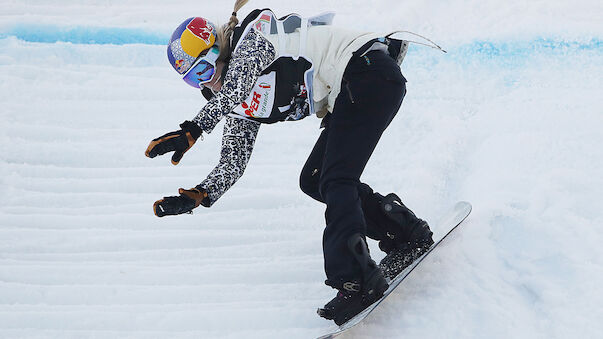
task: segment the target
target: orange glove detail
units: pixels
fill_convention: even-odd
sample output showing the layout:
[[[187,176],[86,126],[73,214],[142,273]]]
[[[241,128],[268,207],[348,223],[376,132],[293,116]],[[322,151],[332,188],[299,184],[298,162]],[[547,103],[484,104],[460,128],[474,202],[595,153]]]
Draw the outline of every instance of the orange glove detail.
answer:
[[[164,197],[164,198],[155,202],[153,206],[153,209],[156,216],[161,217],[168,215],[175,215],[187,213],[192,213],[192,210],[200,205],[205,198],[209,197],[206,191],[200,189],[194,188],[186,190],[187,189],[179,188],[179,196]]]
[[[191,148],[199,137],[201,137],[201,128],[196,124],[190,121],[186,121],[179,126],[183,129],[177,131],[168,133],[151,141],[145,152],[145,156],[152,158],[173,151],[174,153],[171,160],[172,164],[177,165],[180,161],[185,153]]]

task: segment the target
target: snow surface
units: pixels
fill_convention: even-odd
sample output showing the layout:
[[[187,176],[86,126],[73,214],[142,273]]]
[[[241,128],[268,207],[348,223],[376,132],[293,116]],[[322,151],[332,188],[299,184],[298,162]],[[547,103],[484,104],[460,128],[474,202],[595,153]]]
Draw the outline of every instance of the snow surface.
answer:
[[[319,132],[317,118],[263,127],[246,174],[212,209],[197,209],[194,215],[160,219],[152,216],[153,201],[199,183],[219,159],[220,132],[213,133],[188,152],[179,166],[171,166],[168,156],[151,160],[142,155],[150,139],[177,128],[181,121],[192,118],[204,102],[199,93],[187,87],[166,62],[164,44],[173,29],[188,16],[199,15],[224,23],[232,10],[230,1],[17,1],[3,0],[0,7],[0,338],[313,338],[334,328],[333,324],[316,316],[315,310],[334,295],[323,282],[321,243],[324,207],[308,198],[297,188],[298,174]],[[325,1],[309,0],[294,4],[274,0],[253,1],[242,10],[241,17],[254,7],[272,7],[277,13],[337,11],[336,25],[379,31],[405,29],[426,35],[442,45],[449,53],[413,46],[402,68],[408,80],[408,94],[400,112],[385,134],[362,178],[381,193],[396,192],[421,216],[433,222],[458,199],[472,202],[475,209],[463,228],[433,253],[393,295],[345,338],[597,338],[602,331],[603,306],[603,216],[600,199],[603,194],[603,23],[602,1],[491,1]],[[383,256],[371,242],[375,259]]]

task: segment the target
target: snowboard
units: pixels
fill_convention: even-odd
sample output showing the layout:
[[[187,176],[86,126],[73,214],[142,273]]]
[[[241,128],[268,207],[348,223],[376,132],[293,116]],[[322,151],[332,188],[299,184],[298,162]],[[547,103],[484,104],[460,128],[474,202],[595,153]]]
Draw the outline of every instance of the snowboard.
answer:
[[[472,210],[471,204],[467,202],[458,202],[435,226],[431,228],[434,233],[434,243],[423,255],[418,258],[391,281],[389,287],[381,298],[357,315],[343,324],[336,330],[317,339],[329,339],[334,338],[348,331],[363,320],[408,277],[408,276],[443,240],[465,220]]]

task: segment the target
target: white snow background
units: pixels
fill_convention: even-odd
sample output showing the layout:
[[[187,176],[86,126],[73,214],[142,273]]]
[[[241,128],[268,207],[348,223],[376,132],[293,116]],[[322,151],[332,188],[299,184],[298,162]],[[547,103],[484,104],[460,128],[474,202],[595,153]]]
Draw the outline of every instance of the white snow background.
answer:
[[[298,174],[320,132],[317,118],[262,127],[245,176],[211,209],[198,208],[194,214],[160,219],[152,215],[153,201],[199,183],[218,161],[221,126],[190,150],[178,167],[170,164],[168,155],[150,160],[143,155],[149,140],[177,128],[181,121],[192,118],[205,100],[182,81],[166,60],[165,45],[173,29],[189,16],[203,16],[224,24],[232,10],[232,1],[18,1],[0,1],[0,338],[313,338],[336,327],[314,312],[335,294],[324,283],[321,245],[324,207],[298,190]],[[603,2],[592,0],[317,1],[253,1],[240,11],[241,19],[252,9],[268,7],[283,15],[293,12],[309,15],[335,9],[335,25],[374,31],[408,30],[428,36],[448,50],[448,54],[413,45],[402,68],[408,81],[408,94],[399,113],[383,137],[362,178],[381,193],[397,192],[418,215],[433,222],[458,200],[469,200],[475,208],[467,222],[432,254],[390,298],[345,338],[594,338],[602,336],[603,236],[601,198],[603,194]],[[384,255],[371,243],[376,260]]]

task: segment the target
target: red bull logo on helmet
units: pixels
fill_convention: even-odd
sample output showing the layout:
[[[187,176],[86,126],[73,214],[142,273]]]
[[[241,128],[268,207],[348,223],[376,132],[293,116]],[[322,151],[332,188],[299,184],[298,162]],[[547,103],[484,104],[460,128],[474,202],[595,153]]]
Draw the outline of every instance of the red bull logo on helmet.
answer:
[[[176,60],[174,64],[175,68],[179,71],[180,71],[180,69],[183,65],[184,64],[184,60],[182,59],[178,59],[180,60]]]
[[[180,38],[180,43],[182,51],[193,58],[197,58],[200,54],[213,46],[216,40],[215,29],[214,25],[204,19],[199,17],[195,17],[188,22],[182,32]]]
[[[207,23],[205,19],[199,17],[195,17],[187,26],[187,30],[188,29],[196,36],[200,38],[208,45],[214,44],[211,40],[213,29],[213,27]]]
[[[205,51],[214,46],[216,39],[216,26],[206,19],[199,17],[192,17],[187,19],[179,25],[173,33],[170,39],[167,50],[168,58],[172,67],[181,74],[189,70],[195,60]]]

